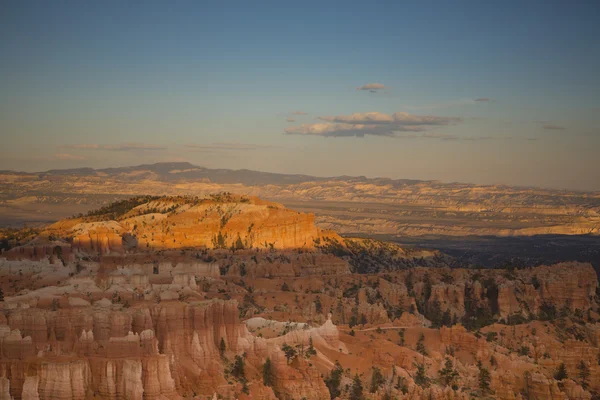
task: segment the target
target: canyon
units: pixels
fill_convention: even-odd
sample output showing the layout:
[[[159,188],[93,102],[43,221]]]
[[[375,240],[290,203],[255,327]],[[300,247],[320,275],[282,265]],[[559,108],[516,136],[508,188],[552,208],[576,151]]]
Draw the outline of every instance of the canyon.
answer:
[[[484,269],[463,266],[457,259],[436,250],[416,248],[370,239],[344,237],[317,226],[315,216],[288,209],[280,204],[245,195],[220,193],[203,196],[135,196],[111,203],[93,211],[20,233],[0,255],[0,396],[7,399],[155,399],[186,398],[209,399],[463,399],[480,398],[511,399],[594,399],[600,394],[600,319],[597,274],[589,263],[569,262],[524,268]]]

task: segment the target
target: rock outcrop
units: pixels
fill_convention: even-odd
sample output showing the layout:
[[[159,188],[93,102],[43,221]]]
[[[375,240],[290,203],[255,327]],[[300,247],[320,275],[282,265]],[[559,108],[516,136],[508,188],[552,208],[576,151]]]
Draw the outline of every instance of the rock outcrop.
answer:
[[[121,253],[133,248],[143,249],[174,249],[196,247],[230,249],[296,249],[300,248],[312,249],[317,241],[325,237],[340,238],[334,233],[316,228],[313,214],[306,214],[287,209],[279,204],[249,197],[220,194],[206,199],[179,197],[149,198],[147,202],[136,198],[129,200],[130,208],[123,207],[123,211],[115,212],[111,208],[94,212],[89,216],[62,221],[52,225],[42,233],[41,237],[61,237],[71,242],[74,249],[100,254]]]

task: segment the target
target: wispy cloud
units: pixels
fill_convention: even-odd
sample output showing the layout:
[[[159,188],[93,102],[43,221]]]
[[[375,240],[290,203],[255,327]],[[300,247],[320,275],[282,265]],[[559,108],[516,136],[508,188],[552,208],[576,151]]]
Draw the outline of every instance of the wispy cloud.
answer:
[[[492,100],[492,99],[485,97],[480,97],[473,100],[476,102],[491,102]]]
[[[69,160],[73,161],[78,160],[76,161],[86,160],[87,158],[82,156],[69,154],[67,153],[58,153],[54,156],[58,159],[61,160]]]
[[[163,150],[167,149],[167,146],[157,145],[138,143],[126,143],[122,144],[111,145],[91,144],[82,144],[64,145],[59,148],[69,149],[84,150],[94,150],[117,151],[133,151],[156,150]]]
[[[550,124],[545,124],[541,127],[545,130],[566,130],[566,127],[560,125]]]
[[[428,125],[448,125],[454,123],[461,122],[461,118],[430,116],[423,116],[411,114],[403,112],[398,112],[391,115],[378,112],[369,112],[365,113],[355,113],[348,116],[329,116],[319,117],[321,120],[333,122],[355,124],[389,124],[405,126]]]
[[[462,122],[461,118],[432,116],[421,116],[400,112],[390,115],[378,112],[368,112],[366,113],[357,113],[346,116],[328,116],[318,117],[325,123],[305,124],[294,127],[290,127],[285,130],[286,134],[311,135],[329,137],[362,137],[366,135],[381,136],[398,136],[397,132],[423,132],[435,126],[443,126],[456,124]]]
[[[184,147],[191,149],[195,151],[214,151],[237,150],[255,150],[268,148],[272,148],[275,146],[267,145],[262,145],[241,143],[229,142],[215,142],[217,143],[205,144],[185,144]]]
[[[295,111],[290,114],[294,115],[308,115],[308,113],[303,111]]]
[[[290,117],[286,118],[286,121],[289,122],[296,122],[296,120],[294,118]]]
[[[369,83],[356,88],[356,90],[368,91],[375,92],[378,90],[381,90],[386,88],[386,86],[380,83]]]

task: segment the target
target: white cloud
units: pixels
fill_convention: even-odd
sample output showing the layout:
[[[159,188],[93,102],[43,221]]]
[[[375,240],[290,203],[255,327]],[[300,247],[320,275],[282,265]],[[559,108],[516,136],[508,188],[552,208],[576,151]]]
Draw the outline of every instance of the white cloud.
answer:
[[[394,122],[394,117],[390,115],[378,112],[369,112],[365,113],[355,113],[348,116],[328,116],[318,117],[318,119],[325,121],[334,122],[354,124],[388,124]]]
[[[435,126],[442,126],[456,124],[462,121],[460,118],[431,116],[421,116],[400,112],[390,115],[378,112],[368,112],[366,113],[357,113],[346,116],[328,116],[318,117],[325,123],[305,124],[294,127],[290,127],[285,130],[287,134],[310,135],[330,137],[348,137],[353,136],[362,137],[366,135],[383,136],[398,136],[397,132],[423,132]]]
[[[380,83],[369,83],[356,88],[356,90],[361,90],[365,91],[366,90],[371,91],[375,91],[386,88],[386,86]]]

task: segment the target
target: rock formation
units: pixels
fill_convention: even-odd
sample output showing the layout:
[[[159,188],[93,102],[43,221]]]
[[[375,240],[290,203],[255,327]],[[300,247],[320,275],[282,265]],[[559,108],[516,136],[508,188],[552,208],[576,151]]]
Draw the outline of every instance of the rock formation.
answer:
[[[148,202],[140,200],[145,198],[135,198],[123,201],[122,206],[99,210],[86,217],[64,220],[50,226],[42,233],[42,237],[59,237],[72,243],[74,249],[105,254],[113,252],[122,253],[129,249],[176,249],[180,248],[267,249],[313,248],[316,241],[324,237],[339,238],[335,233],[322,231],[315,226],[313,214],[304,214],[287,209],[279,204],[249,197],[220,194],[206,199],[173,197],[161,198],[148,198]],[[113,208],[118,208],[119,212],[115,212]]]
[[[600,393],[600,322],[597,275],[589,264],[571,262],[530,268],[503,270],[449,268],[448,257],[433,252],[415,257],[411,250],[376,241],[348,240],[317,230],[308,217],[259,200],[225,196],[211,199],[143,199],[134,204],[124,203],[93,215],[57,222],[28,244],[13,249],[0,257],[0,287],[5,298],[0,303],[0,399],[165,399],[169,398],[226,399],[328,399],[332,393],[341,399],[348,399],[357,379],[362,383],[365,399],[463,399],[492,397],[498,399],[590,399]],[[220,245],[219,233],[223,239],[235,236],[235,241]],[[267,240],[266,246],[256,246],[254,241]],[[173,237],[175,245],[161,245]]]

